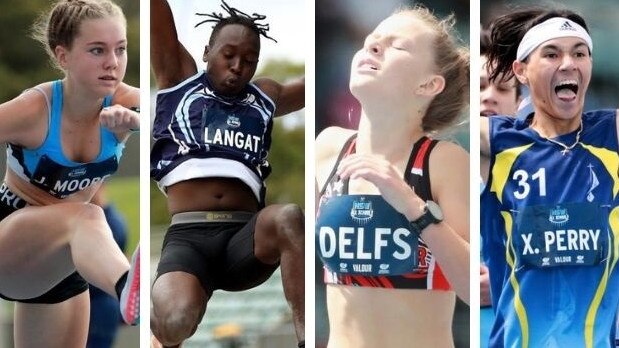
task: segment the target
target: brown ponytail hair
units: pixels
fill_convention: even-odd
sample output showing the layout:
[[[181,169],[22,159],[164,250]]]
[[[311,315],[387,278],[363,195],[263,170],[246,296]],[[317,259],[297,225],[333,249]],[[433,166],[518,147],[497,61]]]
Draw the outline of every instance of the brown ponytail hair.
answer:
[[[105,18],[110,17],[116,17],[121,18],[124,25],[126,28],[126,19],[122,10],[118,5],[109,0],[60,0],[55,3],[51,10],[43,14],[39,18],[34,24],[32,30],[32,37],[42,44],[48,54],[55,63],[55,56],[54,51],[57,46],[63,46],[71,49],[72,44],[79,33],[80,25],[84,20]]]
[[[439,131],[453,124],[460,116],[469,101],[469,86],[470,66],[468,49],[464,46],[459,44],[454,32],[455,18],[453,14],[443,19],[439,19],[426,8],[421,6],[400,10],[395,13],[412,14],[426,24],[434,34],[433,44],[436,73],[442,76],[445,80],[445,87],[430,103],[422,120],[422,127],[425,132]]]

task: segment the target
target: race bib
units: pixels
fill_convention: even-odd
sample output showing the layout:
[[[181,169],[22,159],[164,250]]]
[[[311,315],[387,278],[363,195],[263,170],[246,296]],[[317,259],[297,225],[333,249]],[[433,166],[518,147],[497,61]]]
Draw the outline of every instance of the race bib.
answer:
[[[266,131],[266,126],[262,120],[256,117],[251,117],[243,113],[237,114],[233,112],[227,113],[217,110],[211,110],[205,107],[203,110],[203,141],[206,147],[223,148],[229,151],[242,153],[251,158],[261,158],[264,154],[263,136]]]
[[[418,258],[418,235],[412,232],[409,227],[409,223],[405,216],[399,213],[380,196],[376,195],[344,195],[330,198],[321,204],[318,218],[316,224],[316,250],[324,264],[330,271],[341,273],[372,275],[398,275],[408,273],[417,268]]]
[[[513,242],[517,255],[518,264],[542,268],[562,266],[594,266],[601,262],[608,247],[607,222],[608,212],[603,207],[589,203],[572,203],[552,206],[538,206],[526,207],[523,211],[516,214]]]
[[[118,169],[118,162],[115,155],[101,162],[93,163],[89,163],[74,167],[66,167],[55,162],[46,155],[42,155],[31,179],[31,183],[58,198],[64,198],[71,194],[84,189],[101,181],[108,177]]]

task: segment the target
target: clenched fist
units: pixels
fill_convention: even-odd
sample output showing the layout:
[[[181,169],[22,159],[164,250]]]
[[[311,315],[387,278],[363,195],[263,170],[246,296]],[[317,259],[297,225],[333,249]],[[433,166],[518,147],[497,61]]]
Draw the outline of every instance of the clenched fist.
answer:
[[[131,109],[118,105],[113,105],[102,109],[100,113],[100,124],[115,133],[122,133],[130,131],[135,131],[139,129],[139,114]]]

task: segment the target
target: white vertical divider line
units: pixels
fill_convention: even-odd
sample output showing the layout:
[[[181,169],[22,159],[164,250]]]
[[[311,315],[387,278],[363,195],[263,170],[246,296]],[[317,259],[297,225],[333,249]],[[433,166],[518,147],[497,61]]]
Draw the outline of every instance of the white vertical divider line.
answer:
[[[141,250],[140,295],[140,347],[150,347],[150,231],[150,170],[149,166],[150,142],[152,119],[151,114],[155,112],[151,109],[150,84],[150,4],[148,0],[140,0],[140,108],[141,124],[139,136],[140,152],[139,150],[140,186],[140,246]]]
[[[480,106],[479,82],[480,78],[480,5],[480,1],[471,1],[470,6],[470,77],[470,179],[470,251],[471,258],[470,281],[470,347],[480,347],[480,341],[480,290],[479,286],[480,250],[480,150],[479,124]]]

